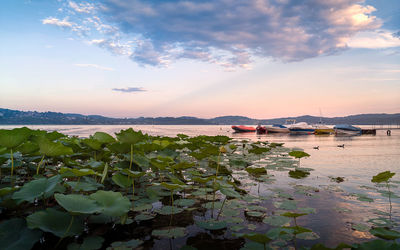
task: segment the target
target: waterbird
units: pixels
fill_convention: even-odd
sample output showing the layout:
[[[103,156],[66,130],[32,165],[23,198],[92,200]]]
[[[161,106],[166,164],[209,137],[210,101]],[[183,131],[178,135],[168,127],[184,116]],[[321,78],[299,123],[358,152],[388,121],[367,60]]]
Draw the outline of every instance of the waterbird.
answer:
[[[342,145],[337,145],[337,147],[341,147],[344,148],[344,144],[340,144]]]
[[[319,150],[319,146],[315,146],[315,147],[312,148],[318,150]]]

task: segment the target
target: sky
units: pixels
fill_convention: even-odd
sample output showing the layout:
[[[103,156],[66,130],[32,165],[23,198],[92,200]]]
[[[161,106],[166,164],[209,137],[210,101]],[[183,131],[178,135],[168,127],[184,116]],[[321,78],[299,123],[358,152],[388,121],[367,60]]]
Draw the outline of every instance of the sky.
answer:
[[[99,1],[61,0],[5,0],[0,2],[0,108],[45,112],[50,111],[67,113],[94,114],[112,117],[129,117],[192,116],[207,118],[228,115],[238,115],[262,119],[303,115],[310,115],[330,117],[366,113],[400,113],[400,0],[394,0],[192,0],[103,0]]]

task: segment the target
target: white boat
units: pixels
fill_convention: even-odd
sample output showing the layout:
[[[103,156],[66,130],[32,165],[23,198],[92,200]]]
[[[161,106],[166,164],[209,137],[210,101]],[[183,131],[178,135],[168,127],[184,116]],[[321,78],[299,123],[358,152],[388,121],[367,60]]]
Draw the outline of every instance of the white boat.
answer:
[[[296,120],[291,119],[287,119],[289,120],[286,120],[285,124],[274,124],[271,126],[266,126],[267,133],[289,133],[289,127],[293,125],[293,123],[294,125]]]
[[[361,128],[346,124],[339,124],[334,126],[335,134],[338,135],[361,135],[362,131],[362,129]]]
[[[314,134],[315,130],[312,126],[304,122],[302,122],[294,124],[289,127],[290,134],[306,135],[310,134]]]

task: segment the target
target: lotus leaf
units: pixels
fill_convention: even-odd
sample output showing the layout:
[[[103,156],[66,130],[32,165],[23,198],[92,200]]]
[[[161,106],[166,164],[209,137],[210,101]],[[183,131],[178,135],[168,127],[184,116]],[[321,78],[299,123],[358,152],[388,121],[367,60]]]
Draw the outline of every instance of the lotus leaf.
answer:
[[[311,174],[308,172],[296,169],[296,170],[289,171],[289,175],[291,178],[300,179],[305,178],[309,175]]]
[[[250,174],[258,175],[259,174],[267,174],[267,169],[266,171],[265,167],[247,167],[245,170]]]
[[[177,184],[173,184],[162,182],[161,185],[165,188],[169,189],[170,190],[174,190],[183,188],[182,185]]]
[[[110,135],[106,133],[102,132],[96,132],[93,136],[92,138],[97,140],[104,144],[107,143],[111,143],[115,142],[115,139]]]
[[[298,158],[308,157],[310,156],[309,154],[302,151],[292,151],[288,153],[290,154],[289,155],[293,157]]]
[[[240,194],[233,189],[229,188],[220,188],[220,192],[228,197],[236,198],[240,198],[241,196]]]
[[[112,243],[111,245],[112,246],[106,249],[108,250],[127,250],[134,249],[143,244],[143,241],[141,240],[134,239],[129,241],[124,242],[120,241]]]
[[[253,217],[263,217],[264,215],[264,213],[257,211],[250,211],[246,212],[246,215]]]
[[[16,218],[11,219],[0,223],[0,249],[7,250],[18,250],[31,249],[36,242],[41,238],[42,234],[41,230],[32,230],[26,227],[26,223],[24,219]]]
[[[57,187],[57,185],[61,180],[61,175],[57,175],[50,178],[42,178],[28,182],[18,191],[13,194],[12,199],[13,199],[19,202],[26,201],[30,202],[31,203],[37,198],[46,198],[52,196],[55,191]]]
[[[178,207],[172,206],[163,206],[161,209],[156,211],[158,213],[164,215],[168,215],[181,213],[183,210],[183,209]]]
[[[38,228],[43,231],[52,233],[59,237],[65,237],[69,236],[78,235],[83,232],[83,221],[78,217],[74,218],[68,213],[59,211],[53,208],[48,208],[45,210],[39,211],[32,214],[26,217],[28,227],[32,229]]]
[[[135,131],[131,128],[128,129],[119,131],[121,132],[120,133],[116,133],[117,138],[120,142],[130,144],[135,144],[144,139],[144,136],[142,132],[140,131],[137,132]]]
[[[263,223],[270,224],[268,225],[275,226],[282,226],[290,222],[290,218],[282,216],[271,216],[273,217],[268,217],[263,219]]]
[[[62,167],[59,172],[62,174],[66,173],[67,172],[71,172],[73,175],[78,177],[92,175],[100,175],[91,169],[88,169],[84,168],[80,169],[72,168]]]
[[[196,201],[192,199],[179,199],[174,201],[174,205],[185,207],[189,207],[195,204]]]
[[[123,195],[119,192],[107,191],[100,190],[90,195],[90,198],[94,200],[99,204],[102,209],[102,213],[106,215],[113,216],[115,217],[122,216],[127,213],[130,209],[131,204],[128,198],[121,196]]]
[[[133,218],[137,221],[141,221],[150,220],[154,218],[155,218],[155,216],[150,214],[146,214],[142,213],[143,214],[140,214],[134,217],[136,218]]]
[[[16,128],[11,130],[7,130],[1,129],[0,132],[0,145],[10,149],[18,146],[28,139],[28,138],[31,134],[31,130],[25,127],[21,128]]]
[[[315,240],[320,238],[318,234],[314,232],[305,232],[297,234],[296,233],[296,238],[306,240]]]
[[[195,224],[200,227],[209,230],[218,230],[223,229],[227,227],[227,223],[224,221],[209,220],[205,221],[201,221],[197,220],[196,222],[195,220]]]
[[[374,228],[369,231],[372,234],[380,238],[382,238],[388,240],[394,240],[400,238],[400,232],[391,229],[387,229],[383,227],[376,227],[378,228]]]
[[[286,212],[280,215],[283,216],[292,218],[296,218],[302,216],[307,215],[307,213],[298,213]]]
[[[92,138],[85,138],[87,139],[82,139],[81,142],[85,144],[91,148],[95,150],[99,150],[103,147],[100,146],[102,146],[102,142]]]
[[[80,182],[70,181],[65,183],[70,186],[73,190],[78,191],[94,191],[103,186],[104,185],[96,183]]]
[[[371,182],[378,183],[386,182],[396,174],[389,171],[384,171],[386,172],[382,172],[377,175],[372,178]]]
[[[71,213],[76,214],[92,214],[101,211],[101,207],[93,200],[86,196],[78,194],[71,194],[67,195],[61,194],[55,194],[55,198],[59,204],[61,206],[65,209]]]
[[[132,185],[132,181],[128,178],[128,176],[123,175],[119,173],[112,175],[112,180],[119,186],[122,188],[127,188],[131,186]]]
[[[96,250],[101,248],[104,241],[104,238],[103,238],[99,236],[90,236],[86,238],[85,238],[82,244],[72,243],[69,245],[68,246],[68,250]]]
[[[17,189],[13,187],[3,187],[5,188],[1,188],[0,191],[0,197],[6,196],[7,195],[15,191]]]
[[[109,144],[108,143],[107,148],[111,151],[117,153],[121,153],[121,154],[130,152],[131,151],[131,147],[130,144],[124,143],[117,142]]]
[[[271,241],[271,239],[264,234],[256,233],[251,233],[247,234],[244,234],[243,237],[250,240],[261,244],[265,244]]]
[[[365,243],[355,245],[354,248],[354,249],[365,250],[378,250],[376,249],[383,250],[397,250],[400,248],[400,244],[398,244],[394,242],[390,242],[378,239],[377,240],[373,240],[368,242],[363,242]]]
[[[152,233],[152,235],[156,237],[173,238],[184,237],[187,233],[185,228],[181,227],[169,227],[169,228],[157,230],[153,230]]]
[[[50,157],[55,157],[63,155],[69,155],[73,154],[73,150],[69,147],[64,146],[61,142],[54,142],[50,141],[45,138],[41,138],[38,143],[40,150],[40,154]]]
[[[39,146],[35,143],[28,141],[25,142],[17,147],[15,150],[21,152],[23,154],[30,154],[38,151],[39,150]]]

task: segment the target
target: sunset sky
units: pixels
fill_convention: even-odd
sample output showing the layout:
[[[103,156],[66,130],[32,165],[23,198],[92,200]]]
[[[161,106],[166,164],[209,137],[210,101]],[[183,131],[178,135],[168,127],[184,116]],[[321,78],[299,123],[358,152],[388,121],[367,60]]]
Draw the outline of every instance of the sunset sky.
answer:
[[[95,114],[116,117],[194,116],[208,118],[225,115],[242,115],[254,118],[267,118],[304,115],[341,116],[364,113],[400,113],[400,0],[212,0],[208,1],[132,0],[77,1],[49,0],[7,0],[0,2],[0,107],[28,111],[52,111],[68,113]]]

